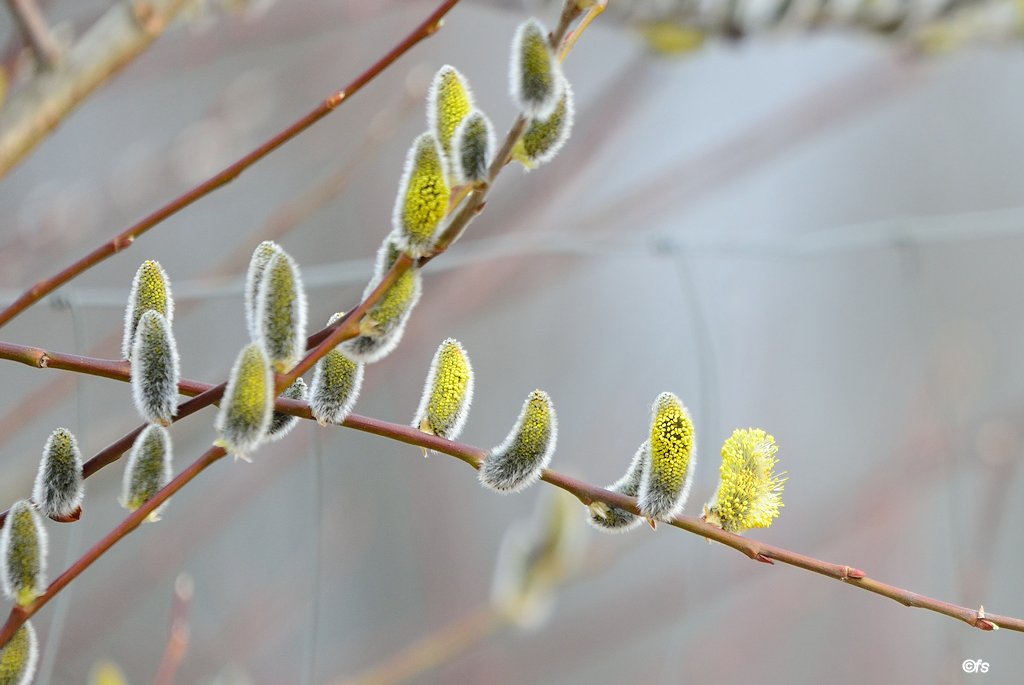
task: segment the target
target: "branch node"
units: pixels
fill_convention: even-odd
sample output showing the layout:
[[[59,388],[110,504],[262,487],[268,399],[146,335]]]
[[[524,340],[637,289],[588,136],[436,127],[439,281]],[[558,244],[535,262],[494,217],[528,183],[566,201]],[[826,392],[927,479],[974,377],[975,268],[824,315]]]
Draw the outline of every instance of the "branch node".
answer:
[[[770,565],[774,565],[775,561],[759,552],[754,554],[751,558],[756,561]]]
[[[135,235],[123,235],[115,238],[112,242],[112,246],[115,253],[119,252],[131,246],[135,239]]]
[[[132,3],[131,10],[136,21],[141,30],[150,35],[155,36],[159,35],[165,27],[166,22],[166,18],[159,12],[147,0],[139,0]]]
[[[845,581],[852,580],[859,580],[866,577],[866,573],[859,569],[847,566],[843,566],[843,574],[841,579]]]
[[[49,363],[49,356],[44,352],[42,352],[37,359],[36,364],[38,368],[47,368]]]

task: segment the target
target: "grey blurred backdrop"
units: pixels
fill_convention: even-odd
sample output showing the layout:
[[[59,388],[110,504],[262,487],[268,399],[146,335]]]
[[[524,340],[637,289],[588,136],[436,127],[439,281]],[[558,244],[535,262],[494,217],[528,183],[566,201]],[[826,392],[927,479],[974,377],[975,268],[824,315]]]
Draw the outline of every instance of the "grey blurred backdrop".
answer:
[[[867,571],[871,576],[955,603],[1024,615],[1021,477],[1024,215],[1020,168],[1024,153],[1024,58],[1019,45],[970,47],[919,59],[877,37],[842,32],[711,43],[684,58],[655,57],[629,26],[612,16],[598,20],[565,64],[578,100],[573,139],[554,163],[528,174],[509,168],[464,240],[425,269],[425,294],[396,353],[368,369],[357,413],[405,423],[413,417],[430,357],[443,337],[460,338],[474,360],[478,390],[463,441],[488,448],[503,439],[527,393],[538,386],[552,395],[561,421],[553,467],[601,486],[618,478],[646,430],[650,402],[663,389],[679,393],[695,415],[700,455],[687,513],[697,515],[717,482],[717,448],[734,427],[761,426],[776,436],[789,478],[781,518],[752,537]],[[547,486],[504,498],[480,489],[471,470],[454,460],[345,429],[302,423],[287,440],[257,451],[252,464],[219,462],[171,502],[160,524],[148,524],[119,544],[36,618],[45,653],[41,682],[82,683],[97,661],[115,660],[132,684],[150,682],[166,644],[174,578],[184,570],[195,579],[190,646],[177,682],[328,683],[359,672],[486,604],[499,543],[510,522],[529,517]],[[501,629],[415,683],[698,683],[1021,682],[1024,666],[1018,633],[989,633],[788,567],[763,565],[682,531],[644,528],[620,538],[586,532],[591,565],[561,588],[551,620],[536,630]],[[181,310],[174,323],[185,377],[219,382],[246,340],[239,280],[258,241],[275,237],[306,269],[314,329],[357,301],[386,230],[407,145],[424,128],[422,88],[442,63],[462,69],[499,131],[515,118],[507,93],[507,40],[529,10],[554,23],[556,8],[466,1],[451,13],[442,29],[335,113],[224,188],[171,219],[5,327],[3,340],[104,357],[117,357],[124,297],[139,262],[157,258],[170,274]],[[431,10],[432,3],[283,0],[241,12],[214,10],[173,29],[86,103],[0,185],[0,299],[6,300],[246,152],[364,69]],[[44,438],[59,424],[74,430],[87,457],[138,424],[125,383],[0,364],[0,503],[28,494]],[[117,463],[89,479],[83,520],[73,527],[50,524],[52,576],[125,516],[117,501],[122,469]],[[172,428],[178,470],[211,444],[214,411],[210,408]],[[99,0],[55,0],[46,7],[53,22],[84,27],[110,4]],[[970,657],[991,663],[989,674],[964,675],[959,664]],[[3,15],[0,45],[11,39],[12,27]]]

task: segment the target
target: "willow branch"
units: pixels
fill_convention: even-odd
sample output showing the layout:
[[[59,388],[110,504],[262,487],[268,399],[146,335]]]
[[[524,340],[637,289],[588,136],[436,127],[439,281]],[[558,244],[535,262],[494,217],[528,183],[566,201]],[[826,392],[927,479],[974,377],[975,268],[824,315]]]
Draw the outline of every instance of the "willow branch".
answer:
[[[61,57],[61,51],[50,30],[44,15],[34,0],[7,0],[8,7],[26,43],[30,46],[38,62],[43,68],[51,69],[59,65]]]
[[[906,606],[920,608],[951,617],[983,630],[991,630],[997,627],[1024,632],[1024,619],[987,613],[936,599],[868,577],[864,571],[848,565],[829,562],[727,532],[693,517],[678,516],[669,525],[730,547],[757,561],[767,563],[779,562],[834,579],[894,600]],[[413,427],[351,414],[341,425],[411,445],[422,447],[452,456],[477,469],[487,457],[488,450],[426,434]],[[14,359],[41,368],[60,368],[124,381],[128,380],[127,363],[107,360],[97,360],[0,342],[0,358]],[[635,499],[600,488],[551,470],[545,470],[541,479],[574,495],[585,505],[600,502],[639,514]],[[179,387],[183,393],[198,395],[192,402],[222,391],[223,387],[185,379]],[[313,419],[307,403],[279,398],[274,406],[277,411],[307,419]],[[89,469],[107,450],[86,463],[87,476],[101,467]],[[7,625],[0,635],[0,644],[4,644],[7,634]],[[277,387],[288,387],[283,375]],[[51,593],[52,587],[37,602]],[[15,607],[12,616],[21,611]],[[131,445],[129,440],[122,453]],[[118,455],[103,464],[116,460]],[[46,364],[37,363],[45,358]]]
[[[38,73],[30,82],[8,101],[0,115],[0,178],[2,178],[56,127],[60,121],[106,80],[145,50],[164,30],[185,4],[185,0],[136,0],[115,3],[82,37],[69,51],[59,67]]]
[[[351,678],[339,681],[338,685],[393,685],[404,682],[449,660],[473,646],[504,625],[506,621],[500,612],[488,604],[443,629],[425,636],[403,649],[385,662]]]
[[[134,240],[156,225],[210,193],[234,180],[244,171],[336,109],[414,46],[440,29],[443,17],[461,0],[445,0],[440,6],[385,55],[341,90],[329,96],[308,113],[220,172],[150,214],[60,272],[33,285],[0,313],[0,326],[4,325],[46,295],[112,255],[131,246]],[[13,163],[5,141],[10,133],[8,119],[16,108],[13,101],[0,116],[0,178]],[[158,0],[152,0],[152,7],[158,6]],[[127,11],[120,4],[115,10]],[[173,5],[180,5],[183,0],[176,0]]]

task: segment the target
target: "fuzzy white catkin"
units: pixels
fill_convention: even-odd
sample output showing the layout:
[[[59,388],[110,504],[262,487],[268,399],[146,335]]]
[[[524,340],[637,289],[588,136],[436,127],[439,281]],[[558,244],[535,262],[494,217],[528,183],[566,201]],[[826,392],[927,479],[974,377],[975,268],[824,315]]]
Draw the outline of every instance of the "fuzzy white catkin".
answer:
[[[274,410],[270,425],[267,431],[266,438],[268,442],[278,441],[287,435],[298,423],[299,417]],[[303,379],[299,376],[293,384],[283,391],[279,397],[293,400],[306,401],[308,396],[307,387]]]
[[[9,642],[0,649],[0,685],[29,685],[34,677],[38,663],[39,654],[37,637],[31,622],[26,621],[15,633]]]
[[[509,77],[511,98],[526,117],[533,119],[547,119],[553,112],[561,96],[563,81],[561,77],[561,67],[548,42],[548,30],[537,19],[531,18],[521,24],[514,35],[511,52]]]
[[[274,241],[263,241],[257,246],[252,255],[247,269],[245,286],[244,301],[247,329],[250,335],[250,339],[255,342],[260,336],[257,324],[257,304],[260,286],[265,269],[273,257],[284,250]]]
[[[174,305],[168,276],[159,263],[153,260],[146,260],[139,268],[134,276],[125,312],[122,345],[122,355],[126,360],[131,357],[133,343],[137,326],[142,315],[149,310],[159,311],[169,323],[173,321]]]
[[[264,270],[259,283],[256,306],[256,328],[258,336],[275,371],[284,373],[291,369],[301,358],[305,350],[307,317],[307,299],[298,266],[288,253],[281,250],[271,257]]]
[[[525,401],[515,425],[501,444],[491,450],[478,472],[479,481],[486,487],[500,493],[516,493],[538,481],[541,473],[549,465],[557,440],[557,418],[550,397],[544,391],[534,390]]]
[[[483,112],[475,110],[460,123],[454,134],[454,148],[452,153],[453,173],[459,183],[480,182],[487,180],[496,145],[495,133],[491,122]]]
[[[410,268],[391,286],[381,299],[364,317],[360,335],[342,343],[340,347],[348,358],[362,364],[374,363],[384,358],[397,347],[404,333],[405,327],[422,294],[422,279],[418,269]],[[397,238],[393,233],[388,235],[378,249],[373,276],[363,292],[362,299],[367,299],[391,268],[401,253]]]
[[[274,399],[274,376],[265,352],[260,344],[252,343],[241,350],[232,369],[214,426],[221,436],[216,443],[225,449],[237,459],[250,460],[248,454],[263,442],[272,419]]]
[[[123,478],[121,505],[130,511],[135,511],[152,498],[155,494],[169,483],[172,477],[172,446],[169,432],[162,426],[150,424],[137,437],[130,452]],[[167,503],[166,500],[148,516],[148,521],[158,521]]]
[[[131,369],[131,384],[135,406],[142,418],[148,422],[169,425],[177,411],[178,384],[180,376],[178,352],[170,325],[159,312],[150,309],[140,318],[132,348]]]
[[[20,500],[12,504],[0,535],[0,581],[5,595],[24,607],[45,590],[48,543],[46,530],[34,505],[29,500]]]
[[[419,405],[411,426],[428,433],[450,440],[455,440],[461,433],[465,425],[473,398],[474,384],[474,374],[468,355],[462,345],[453,338],[447,338],[438,348],[431,362]]]
[[[46,516],[58,519],[64,519],[75,514],[81,505],[84,493],[82,470],[83,466],[81,454],[74,435],[65,428],[56,428],[48,438],[43,449],[39,467],[34,485],[32,498]]]
[[[317,362],[311,386],[309,404],[314,418],[322,425],[342,423],[351,412],[358,398],[363,380],[364,365],[349,358],[340,347],[330,351]],[[328,320],[328,325],[334,325],[344,314],[337,313]]]
[[[633,529],[642,523],[643,519],[629,511],[617,507],[613,507],[600,503],[596,503],[590,507],[588,522],[597,529],[603,532],[619,533],[626,532]],[[650,457],[650,441],[645,441],[636,451],[625,474],[618,480],[604,488],[610,491],[636,498],[640,487],[645,466]]]

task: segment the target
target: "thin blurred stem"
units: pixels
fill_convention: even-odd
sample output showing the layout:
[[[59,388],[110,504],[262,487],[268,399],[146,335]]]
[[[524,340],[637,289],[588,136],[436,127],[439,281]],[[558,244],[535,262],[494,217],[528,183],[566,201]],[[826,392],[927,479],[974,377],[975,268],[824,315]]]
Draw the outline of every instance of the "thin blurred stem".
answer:
[[[0,178],[2,178],[54,129],[69,113],[113,74],[128,64],[158,38],[185,5],[185,0],[137,0],[133,2],[117,2],[101,16],[68,52],[58,68],[45,70],[37,74],[8,101],[0,115]]]
[[[335,110],[414,46],[440,29],[443,17],[461,0],[445,0],[440,6],[386,54],[344,88],[329,96],[308,113],[232,164],[202,183],[157,210],[56,274],[36,283],[0,313],[0,326],[4,325],[46,295],[114,254],[131,246],[135,239],[161,222],[210,193],[232,181],[248,168]],[[5,171],[3,146],[0,140],[0,177]],[[0,117],[0,131],[3,131],[3,119]]]
[[[982,630],[991,630],[997,627],[1024,632],[1024,619],[992,614],[935,599],[867,577],[863,571],[847,565],[828,562],[727,532],[693,517],[678,516],[670,525],[730,547],[757,561],[770,564],[776,561],[837,580],[889,598],[909,607],[918,607],[957,619]],[[487,458],[488,450],[426,434],[414,428],[351,414],[344,422],[343,426],[447,454],[461,460],[475,469]],[[123,377],[111,372],[112,366],[123,362],[104,362],[95,365],[85,358],[46,352],[39,349],[0,343],[0,357],[42,366],[28,360],[45,358],[54,362],[52,366],[123,380],[127,380],[127,372]],[[639,514],[635,499],[599,488],[551,470],[545,470],[541,479],[572,494],[586,505],[601,502]],[[278,411],[312,420],[308,405],[300,401],[277,399],[275,407]],[[186,393],[199,393],[193,402],[222,390],[224,386],[210,386],[194,380],[182,380],[179,388]],[[0,645],[20,626],[19,621],[8,631],[12,618],[0,634]],[[44,603],[53,590],[52,586],[45,594],[28,607],[31,611],[22,621],[37,610],[36,603]],[[288,386],[283,375],[278,383],[279,390]],[[90,474],[100,467],[88,470],[98,455],[85,466]],[[18,616],[26,610],[15,608],[11,617]],[[107,455],[110,463],[119,457]]]
[[[173,685],[177,672],[188,650],[190,632],[188,618],[194,589],[192,578],[187,574],[181,573],[175,581],[169,635],[167,644],[152,685]]]
[[[7,0],[8,7],[25,41],[31,48],[39,64],[48,69],[54,68],[60,63],[61,51],[50,30],[46,19],[35,0]]]
[[[407,648],[395,654],[384,662],[353,678],[339,681],[339,685],[394,685],[405,682],[452,659],[477,644],[507,623],[500,612],[489,605],[485,605],[440,630],[432,632],[422,637]]]

